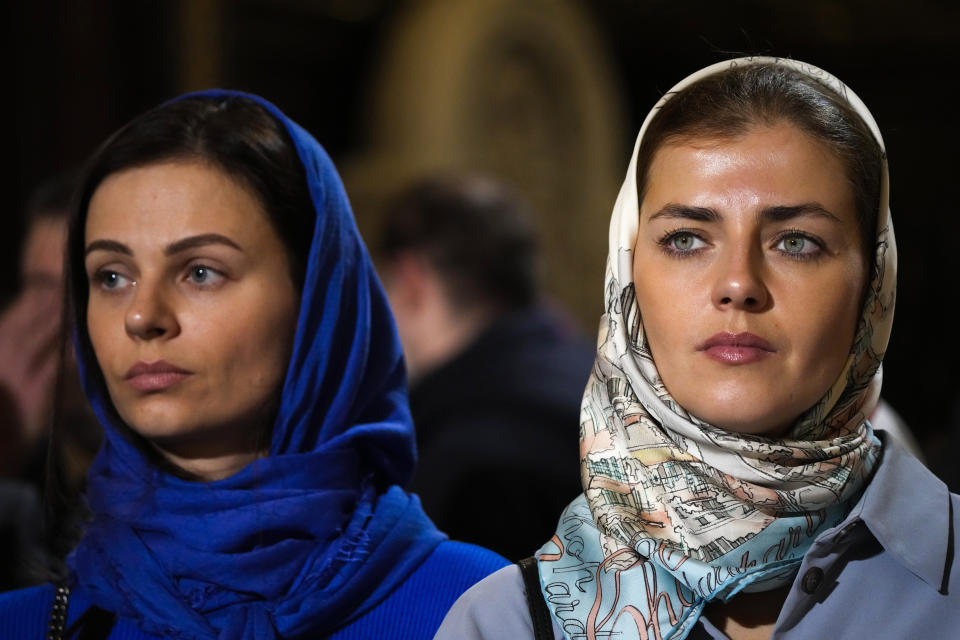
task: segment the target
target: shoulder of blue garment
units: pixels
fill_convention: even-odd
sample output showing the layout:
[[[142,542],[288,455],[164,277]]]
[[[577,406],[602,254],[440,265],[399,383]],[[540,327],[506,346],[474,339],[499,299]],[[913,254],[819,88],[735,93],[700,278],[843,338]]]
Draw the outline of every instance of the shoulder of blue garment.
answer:
[[[508,563],[501,556],[475,545],[447,541],[440,544],[434,551],[403,583],[375,607],[330,637],[339,640],[382,637],[430,640],[453,602],[472,585]],[[45,640],[55,592],[54,584],[46,584],[0,594],[0,639]],[[129,620],[120,618],[109,636],[109,640],[156,640],[156,636],[144,633]],[[68,629],[90,605],[81,592],[71,595],[67,623]]]

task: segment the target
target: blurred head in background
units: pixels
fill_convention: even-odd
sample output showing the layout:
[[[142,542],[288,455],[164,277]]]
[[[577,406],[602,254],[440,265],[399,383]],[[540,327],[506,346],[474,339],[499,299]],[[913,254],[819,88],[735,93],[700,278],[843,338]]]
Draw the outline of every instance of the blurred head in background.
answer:
[[[38,287],[50,287],[60,292],[63,282],[63,254],[66,240],[67,220],[76,177],[69,171],[38,185],[24,211],[24,234],[20,258],[20,279],[21,291],[25,292]]]
[[[99,442],[100,429],[81,391],[75,361],[63,348],[62,314],[64,289],[63,268],[68,215],[75,182],[73,173],[65,173],[41,183],[35,190],[21,214],[22,235],[19,250],[18,293],[0,313],[0,591],[34,584],[42,579],[46,558],[42,540],[40,490],[44,483],[44,469],[52,415],[56,406],[70,427],[65,433],[62,461],[66,481],[75,486],[79,485]],[[63,367],[58,389],[57,374],[62,361]]]
[[[58,368],[62,353],[63,267],[68,215],[76,180],[74,172],[65,172],[42,183],[36,188],[22,214],[24,233],[20,250],[19,292],[0,317],[0,401],[5,408],[0,429],[4,445],[0,454],[0,474],[20,477],[38,485],[42,484],[43,463],[47,431],[55,401],[71,426],[70,459],[65,461],[71,477],[80,480],[99,439],[99,428],[82,394],[72,354],[66,349],[65,365],[59,394],[55,394]]]
[[[398,327],[412,384],[461,350],[499,315],[531,307],[537,299],[538,281],[537,241],[526,206],[520,198],[508,188],[490,178],[477,175],[430,178],[414,184],[400,194],[387,209],[379,247],[382,276]]]
[[[594,357],[592,350],[561,311],[540,296],[538,243],[526,205],[515,193],[490,178],[470,175],[427,179],[409,186],[388,206],[379,246],[381,273],[401,337],[411,383],[410,406],[416,428],[419,462],[408,489],[419,494],[429,515],[453,537],[483,545],[517,561],[554,527],[558,510],[579,490],[577,474],[564,473],[564,461],[576,457],[575,439],[581,394]],[[503,522],[523,522],[522,530],[503,526]]]

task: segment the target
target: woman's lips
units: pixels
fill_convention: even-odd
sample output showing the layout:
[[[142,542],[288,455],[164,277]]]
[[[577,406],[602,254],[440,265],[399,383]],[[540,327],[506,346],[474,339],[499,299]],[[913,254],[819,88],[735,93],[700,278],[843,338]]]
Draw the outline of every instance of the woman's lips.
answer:
[[[182,369],[164,361],[158,361],[151,363],[139,362],[129,369],[125,377],[125,381],[136,390],[143,392],[156,392],[165,390],[177,384],[192,374],[192,372]]]
[[[714,335],[698,346],[696,350],[704,352],[708,357],[723,363],[736,365],[753,363],[764,359],[776,351],[770,343],[756,335],[749,333],[736,333],[722,332]]]

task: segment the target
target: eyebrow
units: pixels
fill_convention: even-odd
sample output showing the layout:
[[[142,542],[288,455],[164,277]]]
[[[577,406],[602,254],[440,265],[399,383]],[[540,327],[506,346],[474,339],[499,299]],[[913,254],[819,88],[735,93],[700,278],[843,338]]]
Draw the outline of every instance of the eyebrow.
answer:
[[[720,215],[716,210],[706,207],[696,207],[672,203],[668,203],[650,217],[650,221],[660,218],[673,219],[685,219],[703,222],[718,222],[722,219]]]
[[[835,215],[818,203],[813,202],[790,206],[781,206],[769,207],[762,210],[760,216],[768,220],[780,222],[789,220],[803,216],[824,217],[839,223],[840,219]]]
[[[839,223],[840,219],[817,202],[811,202],[797,205],[786,206],[786,205],[767,207],[760,211],[759,217],[767,221],[782,222],[805,216],[825,217]],[[721,222],[722,217],[717,210],[707,207],[697,207],[673,203],[669,203],[650,217],[650,221],[660,218],[673,219],[683,219],[711,223]]]
[[[88,244],[85,250],[85,255],[88,255],[94,251],[99,250],[120,253],[127,255],[134,255],[131,249],[125,245],[116,241],[110,240],[95,240]]]
[[[164,249],[164,254],[168,256],[197,247],[219,244],[227,246],[242,252],[241,247],[225,236],[214,233],[210,233],[185,238],[167,245]],[[95,240],[88,244],[85,250],[85,255],[89,255],[91,252],[99,250],[114,252],[132,256],[133,252],[130,248],[119,242],[112,240]]]
[[[227,246],[239,251],[242,251],[241,247],[227,237],[220,234],[210,233],[185,238],[170,244],[164,250],[164,254],[168,256],[193,248],[215,244],[219,244]]]

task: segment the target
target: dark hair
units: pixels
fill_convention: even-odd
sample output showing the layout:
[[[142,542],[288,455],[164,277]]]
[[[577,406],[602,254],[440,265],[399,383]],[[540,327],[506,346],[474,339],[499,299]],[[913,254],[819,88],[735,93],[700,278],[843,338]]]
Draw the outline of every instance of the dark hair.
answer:
[[[257,197],[285,246],[294,284],[302,289],[316,215],[303,167],[291,138],[281,122],[255,101],[241,96],[225,97],[196,97],[163,104],[148,111],[121,128],[103,143],[90,159],[81,180],[70,221],[67,245],[65,326],[73,327],[77,338],[78,356],[88,365],[88,374],[105,398],[109,396],[89,338],[86,316],[89,293],[85,267],[85,226],[89,203],[95,191],[107,176],[126,170],[171,161],[202,162],[223,171]],[[79,531],[78,521],[86,515],[73,509],[71,489],[63,480],[58,462],[61,431],[67,428],[55,415],[48,463],[47,518],[54,517],[48,536],[55,553],[61,556],[75,544]],[[124,434],[151,459],[164,468],[170,468],[139,436],[127,428]]]
[[[460,309],[494,306],[512,310],[529,306],[536,298],[538,286],[538,262],[536,237],[524,202],[507,187],[491,179],[475,175],[469,176],[432,178],[420,181],[401,192],[386,209],[377,252],[388,261],[408,252],[423,256],[442,278],[449,300]]]
[[[656,152],[664,145],[690,138],[735,138],[746,134],[750,128],[758,124],[772,125],[785,120],[829,147],[843,163],[853,192],[860,233],[861,247],[868,264],[872,259],[882,181],[883,151],[867,125],[841,95],[831,87],[798,70],[782,64],[760,62],[735,66],[697,81],[669,98],[649,123],[638,151],[637,166],[637,188],[640,203],[645,195],[648,174]]]

